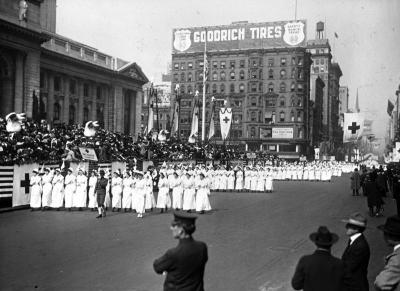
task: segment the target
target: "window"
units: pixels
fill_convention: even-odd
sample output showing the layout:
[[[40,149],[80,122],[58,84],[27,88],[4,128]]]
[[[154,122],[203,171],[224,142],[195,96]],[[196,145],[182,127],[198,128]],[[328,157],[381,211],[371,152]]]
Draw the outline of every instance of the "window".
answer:
[[[57,76],[55,77],[54,78],[54,91],[58,92],[61,91],[61,78]]]
[[[198,81],[202,81],[203,79],[203,72],[198,72]]]
[[[245,74],[243,70],[241,70],[239,74],[239,78],[240,80],[244,80],[245,78]]]
[[[251,112],[251,122],[256,122],[257,121],[256,112]]]
[[[280,102],[280,106],[283,107],[285,106],[285,101],[284,97],[281,97]]]
[[[198,62],[198,66],[201,68],[203,68],[204,64],[204,61],[202,60]]]
[[[234,84],[230,84],[230,92],[233,93],[235,92],[235,85]]]
[[[283,111],[281,111],[279,117],[280,119],[279,120],[280,122],[284,122],[285,120],[285,112]]]
[[[176,73],[173,75],[174,79],[175,82],[179,82],[179,78],[177,73]]]
[[[60,115],[61,107],[59,103],[54,103],[54,120],[60,120]]]
[[[251,86],[251,92],[257,92],[257,83],[252,83]]]
[[[239,91],[240,93],[244,93],[245,91],[245,85],[244,84],[240,84],[239,87]]]
[[[174,70],[178,70],[179,68],[179,63],[174,63]]]
[[[180,87],[180,93],[183,94],[185,93],[185,87],[186,86],[182,85]]]
[[[89,97],[89,86],[86,82],[84,85],[83,92],[84,97]]]
[[[257,98],[256,97],[252,97],[251,102],[251,106],[257,106]]]
[[[240,100],[234,100],[233,104],[234,104],[235,107],[240,108],[242,105],[242,101]]]
[[[314,66],[313,70],[314,68],[314,73],[319,73],[319,67],[318,66]]]
[[[303,92],[303,88],[304,89],[302,84],[298,84],[297,86],[298,92]]]
[[[69,124],[74,124],[75,122],[75,106],[71,105],[70,104],[69,111]]]
[[[213,68],[216,69],[218,68],[218,62],[217,61],[213,61]]]
[[[263,92],[263,84],[261,81],[259,84],[259,92]]]
[[[303,99],[299,98],[297,100],[297,105],[298,107],[302,107],[302,100]]]
[[[255,127],[251,127],[251,128],[250,132],[251,138],[255,138],[256,136],[256,128]]]
[[[245,66],[245,60],[240,60],[240,68],[244,68]]]
[[[272,113],[272,123],[274,124],[276,121],[276,114],[274,110]]]
[[[185,73],[182,72],[181,75],[181,82],[185,82]]]
[[[190,71],[188,74],[188,82],[192,82],[192,74]]]
[[[294,107],[295,105],[294,97],[292,97],[291,100],[291,106]]]
[[[271,68],[268,72],[268,77],[269,79],[273,79],[274,77],[273,71]]]
[[[221,61],[220,63],[220,67],[221,69],[225,69],[226,67],[226,62],[225,61]]]
[[[251,72],[251,78],[253,79],[257,79],[257,72],[258,71],[254,70],[252,71]]]
[[[40,88],[44,88],[45,86],[44,74],[41,72],[40,75]]]
[[[190,84],[187,89],[187,93],[190,94],[194,93],[193,92],[192,86]]]
[[[74,80],[70,80],[69,86],[69,90],[70,94],[75,95],[76,93],[76,81]]]
[[[316,59],[315,62],[316,65],[319,65],[319,59]]]
[[[295,92],[295,87],[296,89],[295,83],[292,83],[290,89],[291,92]]]
[[[234,114],[233,117],[233,123],[236,124],[240,124],[242,120],[242,115],[240,114]]]
[[[286,58],[281,58],[281,66],[286,66]]]
[[[293,57],[292,56],[291,65],[296,65],[296,59],[297,58]]]
[[[235,73],[236,72],[232,71],[230,73],[230,78],[231,80],[235,80]]]
[[[217,86],[218,85],[214,84],[212,86],[212,93],[217,93]]]
[[[218,79],[218,75],[217,72],[214,71],[212,76],[212,80],[215,81],[219,80]]]
[[[220,77],[221,81],[225,81],[226,80],[226,76],[225,72],[221,72],[220,75]]]
[[[256,59],[253,59],[252,62],[252,67],[257,67],[258,65],[258,63]]]
[[[100,126],[103,127],[104,127],[104,110],[103,106],[99,106],[98,108],[97,106],[96,113],[96,120],[99,121]]]
[[[234,61],[230,61],[230,68],[233,69],[235,68],[236,62]]]
[[[303,58],[302,57],[298,57],[298,64],[299,66],[303,65]],[[323,59],[321,59],[321,64],[323,64]]]
[[[323,73],[325,70],[325,68],[323,67],[320,68],[321,73]]]
[[[280,76],[282,79],[286,77],[286,70],[282,69],[280,72]]]
[[[273,67],[274,65],[274,59],[273,58],[269,58],[268,61],[268,67]]]
[[[303,74],[304,76],[303,71],[302,69],[298,69],[298,71],[297,78],[301,80],[302,78],[303,80]]]
[[[274,92],[274,84],[273,83],[269,83],[268,86],[268,92]]]
[[[180,69],[183,70],[185,70],[185,63],[181,63]]]
[[[320,62],[321,65],[324,65],[324,59],[321,59]]]
[[[89,119],[89,109],[86,107],[84,107],[83,112],[83,122],[86,123]]]
[[[303,130],[302,129],[298,129],[298,138],[303,138]]]
[[[303,112],[299,111],[297,113],[297,121],[300,122],[302,121],[302,113]]]
[[[97,86],[96,89],[96,97],[97,99],[101,99],[102,91],[100,86]]]
[[[225,91],[225,86],[226,85],[222,84],[220,86],[220,93],[224,93]]]
[[[290,118],[291,122],[294,122],[295,118],[294,113],[292,110],[290,113]]]
[[[193,68],[193,64],[194,63],[190,62],[188,64],[188,69],[192,69]]]
[[[275,107],[275,100],[271,99],[268,99],[266,102],[266,107]]]
[[[295,78],[295,74],[296,70],[295,68],[292,68],[291,73],[291,77],[292,79]]]
[[[282,82],[280,85],[280,92],[286,92],[286,84]]]

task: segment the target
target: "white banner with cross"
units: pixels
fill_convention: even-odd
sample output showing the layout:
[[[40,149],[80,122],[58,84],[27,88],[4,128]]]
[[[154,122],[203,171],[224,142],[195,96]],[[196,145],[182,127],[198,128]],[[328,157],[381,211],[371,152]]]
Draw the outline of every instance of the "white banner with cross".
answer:
[[[344,117],[343,136],[343,142],[352,142],[357,140],[362,136],[364,127],[364,114],[360,113],[344,113]]]
[[[13,207],[25,205],[30,205],[30,179],[32,176],[32,172],[35,168],[40,170],[39,168],[39,164],[26,164],[22,165],[14,165],[14,173],[13,188],[12,205]]]
[[[221,134],[222,140],[225,140],[227,137],[229,133],[230,128],[232,121],[232,108],[221,108],[220,111],[220,120]]]

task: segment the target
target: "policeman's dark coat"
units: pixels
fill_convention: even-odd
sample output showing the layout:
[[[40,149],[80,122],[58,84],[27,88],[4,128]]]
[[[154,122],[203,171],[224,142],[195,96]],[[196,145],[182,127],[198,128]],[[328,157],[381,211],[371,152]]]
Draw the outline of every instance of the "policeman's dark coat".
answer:
[[[203,279],[205,267],[208,257],[207,247],[205,243],[198,241],[196,241],[192,238],[180,239],[177,247],[170,249],[161,257],[155,260],[153,264],[154,269],[158,274],[162,274],[164,272],[168,272],[164,283],[164,291],[173,291],[177,290],[182,291],[204,291],[204,286]]]
[[[342,256],[342,260],[344,264],[345,270],[345,286],[347,291],[365,291],[369,290],[369,286],[367,277],[368,269],[368,265],[370,257],[370,249],[368,243],[363,235],[361,235],[349,246],[345,250]]]
[[[376,181],[373,181],[367,180],[365,184],[365,188],[367,199],[367,203],[369,208],[382,205],[382,199],[381,194],[379,191]]]
[[[292,286],[295,290],[314,291],[343,291],[344,266],[341,260],[331,255],[329,251],[321,250],[316,250],[313,254],[304,256],[300,259],[291,282]]]

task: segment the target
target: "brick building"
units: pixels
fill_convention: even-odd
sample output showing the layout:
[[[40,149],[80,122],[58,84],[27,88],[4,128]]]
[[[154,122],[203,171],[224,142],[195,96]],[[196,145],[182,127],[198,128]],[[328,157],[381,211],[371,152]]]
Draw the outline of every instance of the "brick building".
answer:
[[[136,63],[130,63],[103,53],[94,48],[56,34],[56,0],[35,0],[25,1],[11,0],[2,2],[0,9],[0,77],[0,116],[4,116],[10,112],[26,112],[28,117],[36,120],[47,119],[50,124],[65,123],[83,123],[89,120],[97,120],[107,129],[136,135],[140,130],[140,118],[142,95],[142,85],[149,81]]]
[[[179,95],[181,99],[180,118],[180,134],[185,137],[189,136],[191,126],[190,122],[196,89],[202,94],[203,88],[204,45],[207,37],[207,50],[208,74],[206,84],[206,123],[208,128],[211,107],[210,103],[212,95],[218,100],[216,104],[217,110],[222,107],[225,99],[232,109],[233,115],[230,136],[227,141],[231,144],[238,144],[251,150],[263,150],[288,158],[297,158],[302,154],[310,153],[310,108],[309,98],[310,54],[306,51],[305,31],[306,27],[304,21],[296,22],[252,23],[242,22],[224,26],[173,30],[174,46],[172,56],[172,89],[178,83],[180,87]],[[297,43],[290,43],[286,37],[289,31],[295,31]],[[217,142],[221,142],[219,122],[219,117],[215,117]],[[177,101],[174,94],[173,103]],[[293,30],[288,29],[292,25]]]

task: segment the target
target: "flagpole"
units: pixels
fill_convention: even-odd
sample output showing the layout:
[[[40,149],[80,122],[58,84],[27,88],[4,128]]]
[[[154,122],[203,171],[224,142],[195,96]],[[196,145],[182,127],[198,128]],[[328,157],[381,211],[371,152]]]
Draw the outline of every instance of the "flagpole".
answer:
[[[203,95],[202,114],[202,143],[204,143],[205,139],[205,118],[206,100],[206,63],[207,59],[206,58],[207,40],[207,31],[206,29],[204,51],[203,70]]]

